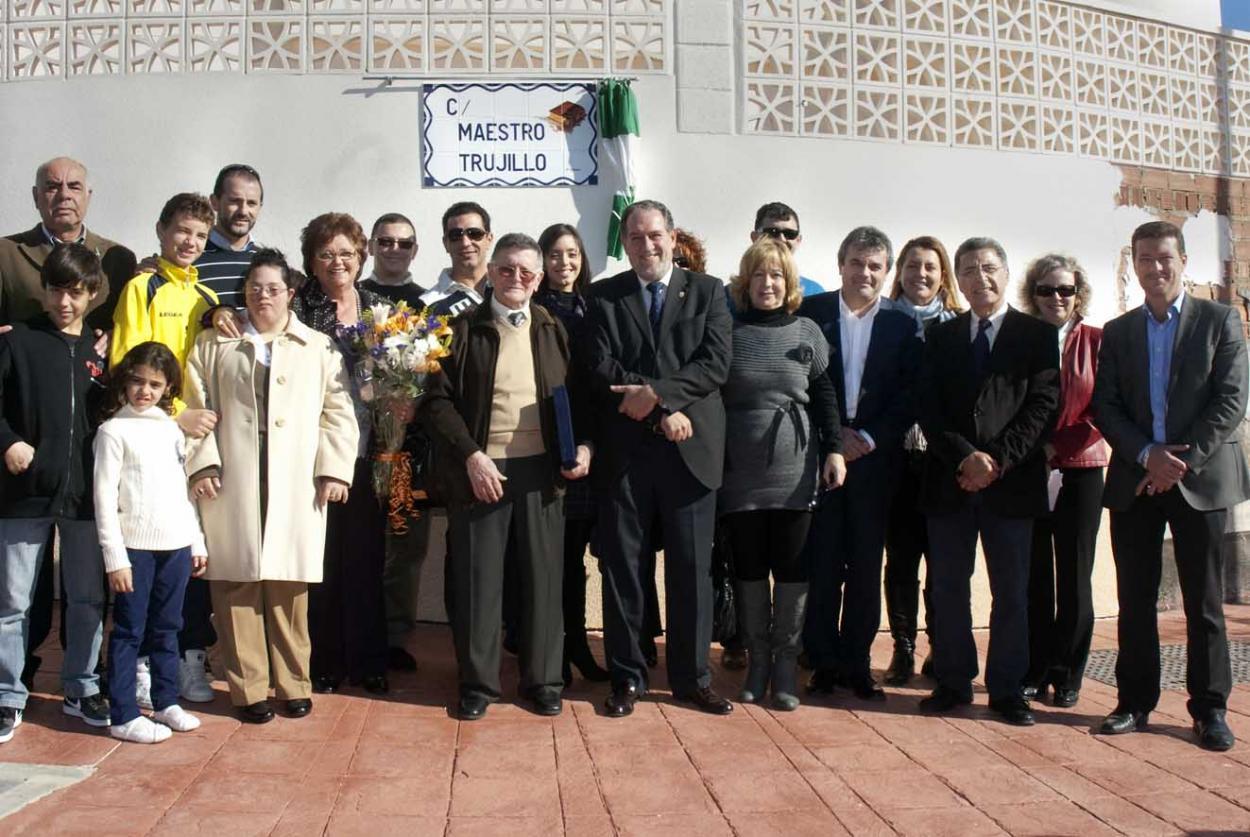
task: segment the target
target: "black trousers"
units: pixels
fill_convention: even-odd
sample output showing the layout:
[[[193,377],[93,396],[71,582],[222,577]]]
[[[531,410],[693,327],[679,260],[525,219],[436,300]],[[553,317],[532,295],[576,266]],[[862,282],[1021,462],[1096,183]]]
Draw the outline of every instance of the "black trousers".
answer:
[[[870,673],[870,649],[881,620],[881,575],[886,526],[887,501],[890,485],[888,461],[873,453],[850,464],[845,487],[821,493],[805,549],[810,582],[803,645],[815,669],[834,670],[853,678]]]
[[[741,581],[768,581],[770,574],[778,583],[805,583],[808,578],[803,552],[811,524],[812,514],[807,510],[767,509],[737,512],[722,516],[721,523],[728,537],[728,545],[732,554],[735,579]]]
[[[1157,622],[1157,599],[1161,576],[1162,546],[1165,525],[1170,526],[1186,621],[1188,658],[1187,672],[1188,710],[1194,718],[1204,717],[1209,710],[1225,708],[1232,681],[1223,610],[1223,538],[1228,509],[1200,511],[1189,505],[1176,487],[1158,496],[1140,495],[1127,510],[1111,512],[1111,537],[1117,572],[1119,654],[1116,669],[1120,709],[1147,712],[1156,708],[1160,692],[1160,655]]]
[[[452,628],[462,694],[479,694],[495,700],[502,695],[499,675],[505,576],[505,554],[510,537],[515,541],[518,588],[519,663],[522,694],[538,688],[562,689],[563,621],[561,603],[563,572],[563,501],[551,489],[551,464],[547,455],[495,461],[506,480],[502,501],[448,508],[450,563],[453,601]]]
[[[1006,518],[987,509],[974,494],[958,512],[928,516],[930,582],[933,600],[934,674],[940,684],[971,699],[973,679],[978,671],[978,656],[972,632],[970,581],[974,570],[978,537],[983,547],[992,598],[989,643],[985,679],[990,698],[996,700],[1018,696],[1029,665],[1027,608],[1030,553],[1033,518]]]
[[[312,678],[353,679],[385,675],[387,659],[387,639],[383,585],[385,557],[385,518],[372,487],[371,462],[361,457],[356,463],[353,481],[346,503],[329,504],[323,582],[309,585],[309,634],[312,647],[310,665]]]
[[[891,633],[895,640],[914,641],[917,635],[921,592],[919,578],[920,563],[929,550],[926,520],[918,505],[926,454],[921,451],[906,451],[904,465],[899,472],[895,493],[890,502],[886,526],[884,584],[887,614]],[[926,633],[931,637],[932,606],[930,587],[927,582],[923,590],[926,618]]]
[[[1101,501],[1104,484],[1103,468],[1063,468],[1063,482],[1052,514],[1034,522],[1029,581],[1029,631],[1030,667],[1025,683],[1040,687],[1050,683],[1057,688],[1079,690],[1087,660],[1094,626],[1094,612],[1091,579],[1102,512]]]
[[[687,693],[710,684],[708,657],[712,627],[712,590],[710,570],[716,495],[689,473],[674,444],[658,436],[644,440],[631,456],[629,468],[617,477],[600,499],[599,511],[605,640],[608,665],[614,684],[632,682],[645,691],[648,671],[639,646],[639,637],[644,628],[646,567],[654,558],[650,535],[653,518],[660,517],[665,558],[667,671],[672,690]]]
[[[563,618],[566,649],[584,646],[586,642],[586,595],[587,577],[585,565],[585,554],[594,529],[594,519],[574,519],[564,521],[563,551],[564,559],[562,597]]]

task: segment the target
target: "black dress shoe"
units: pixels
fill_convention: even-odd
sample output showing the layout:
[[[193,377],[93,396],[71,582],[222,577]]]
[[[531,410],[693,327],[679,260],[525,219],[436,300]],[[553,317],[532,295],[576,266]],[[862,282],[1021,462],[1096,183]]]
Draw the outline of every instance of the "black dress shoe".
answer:
[[[1055,707],[1068,708],[1075,706],[1079,699],[1079,690],[1055,687],[1053,694],[1052,703]]]
[[[336,692],[340,686],[340,682],[339,678],[324,676],[313,677],[312,684],[312,688],[315,693],[322,694],[327,694]]]
[[[729,715],[733,710],[733,704],[728,700],[718,695],[710,687],[701,687],[692,692],[674,692],[673,696],[676,701],[691,704],[702,711],[717,715]]]
[[[302,698],[300,699],[293,699],[286,701],[286,713],[289,717],[296,718],[304,717],[311,713],[312,705],[312,701],[308,698]]]
[[[389,691],[389,681],[385,675],[374,675],[364,677],[359,681],[364,690],[372,694],[379,695],[387,694]]]
[[[955,690],[945,686],[939,685],[931,694],[920,701],[918,706],[921,711],[927,713],[938,714],[950,712],[960,706],[971,704],[973,696]]]
[[[878,701],[886,701],[886,695],[880,684],[874,679],[869,672],[858,676],[846,676],[838,678],[838,684],[852,690],[856,697],[863,700]]]
[[[604,704],[607,716],[614,718],[624,717],[632,714],[635,704],[641,695],[639,688],[632,681],[622,684],[614,684]]]
[[[490,702],[485,696],[475,693],[468,693],[461,696],[458,703],[457,714],[460,720],[471,721],[479,719],[485,714]]]
[[[809,692],[820,694],[830,695],[834,694],[837,680],[837,675],[832,669],[816,669],[808,681],[807,688]]]
[[[418,667],[415,658],[406,650],[400,647],[392,646],[388,650],[387,669],[394,671],[416,671]]]
[[[1035,724],[1035,717],[1027,700],[1019,696],[990,700],[989,708],[1001,717],[1006,723],[1016,726],[1031,726]]]
[[[1222,752],[1231,749],[1235,742],[1235,736],[1225,721],[1225,710],[1210,710],[1204,719],[1195,719],[1193,726],[1199,744],[1203,749]]]
[[[274,717],[274,713],[267,700],[264,700],[242,707],[237,708],[237,713],[240,719],[246,723],[261,724],[271,721]]]
[[[1123,734],[1147,729],[1149,718],[1149,712],[1138,712],[1124,709],[1117,707],[1114,711],[1105,717],[1099,728],[1099,734],[1110,735]]]
[[[541,716],[559,716],[562,711],[562,702],[560,693],[553,689],[544,688],[535,690],[528,696],[534,712]]]
[[[1025,700],[1030,701],[1037,700],[1039,697],[1039,687],[1035,685],[1024,685],[1021,689],[1021,695]],[[1041,693],[1044,697],[1045,689],[1044,684],[1041,688]]]
[[[745,648],[725,648],[723,651],[721,661],[722,668],[729,670],[742,670],[746,668],[747,662],[747,654]]]

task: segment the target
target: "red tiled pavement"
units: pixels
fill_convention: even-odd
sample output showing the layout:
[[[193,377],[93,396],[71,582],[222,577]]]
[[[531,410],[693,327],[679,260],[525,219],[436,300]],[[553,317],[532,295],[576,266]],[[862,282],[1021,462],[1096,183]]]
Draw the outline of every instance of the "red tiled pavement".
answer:
[[[496,704],[482,721],[460,724],[446,712],[454,691],[454,665],[446,628],[425,625],[410,644],[421,672],[393,677],[393,694],[379,701],[355,690],[316,698],[312,716],[255,727],[234,720],[221,682],[213,704],[191,708],[205,721],[201,729],[157,746],[121,745],[61,714],[52,673],[60,661],[49,651],[22,728],[0,751],[2,762],[95,766],[95,775],[0,820],[5,835],[350,835],[585,835],[875,835],[1135,835],[1250,832],[1250,740],[1226,754],[1205,753],[1192,744],[1182,693],[1166,692],[1149,733],[1102,739],[1090,730],[1115,701],[1114,689],[1086,680],[1079,706],[1069,711],[1037,705],[1039,725],[1025,729],[1003,726],[987,712],[983,693],[974,705],[944,718],[921,717],[915,706],[929,684],[894,690],[884,704],[859,702],[843,693],[784,714],[741,704],[726,719],[703,715],[668,699],[661,664],[653,693],[628,720],[608,720],[598,710],[606,690],[576,682],[560,718],[539,718],[514,703]],[[1250,686],[1237,686],[1230,701],[1230,723],[1241,737],[1250,738]],[[1250,638],[1250,606],[1228,607],[1230,635]],[[1163,642],[1183,642],[1184,627],[1178,615],[1161,617]],[[1096,627],[1095,648],[1114,644],[1115,623],[1103,620]],[[716,669],[715,687],[733,694],[738,675]],[[877,665],[888,661],[889,638],[881,636],[874,652]],[[515,661],[506,660],[505,683],[515,688]]]

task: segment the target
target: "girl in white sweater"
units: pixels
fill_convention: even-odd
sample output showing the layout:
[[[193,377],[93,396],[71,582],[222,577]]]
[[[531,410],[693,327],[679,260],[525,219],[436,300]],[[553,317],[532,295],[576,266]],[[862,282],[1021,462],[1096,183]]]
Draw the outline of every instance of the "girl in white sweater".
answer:
[[[109,639],[111,735],[122,740],[151,744],[167,739],[173,730],[181,732],[197,729],[201,721],[178,706],[178,638],[187,579],[204,574],[207,562],[205,541],[187,491],[184,436],[169,412],[181,388],[181,370],[173,353],[161,343],[146,342],[131,349],[112,373],[105,420],[96,436],[94,494],[97,526],[109,583],[115,594],[114,625]],[[136,658],[145,639],[150,650],[152,720],[140,714],[135,691]]]

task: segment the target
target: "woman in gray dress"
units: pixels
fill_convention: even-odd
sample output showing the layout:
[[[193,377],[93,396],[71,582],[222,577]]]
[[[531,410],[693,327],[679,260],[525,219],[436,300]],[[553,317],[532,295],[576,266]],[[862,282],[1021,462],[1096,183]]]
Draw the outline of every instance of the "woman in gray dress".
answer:
[[[790,711],[797,708],[797,658],[807,595],[807,574],[801,556],[819,483],[830,489],[842,485],[847,470],[839,448],[839,419],[835,391],[825,371],[829,361],[826,339],[813,322],[793,315],[801,300],[797,267],[786,245],[763,237],[745,252],[730,291],[739,315],[733,330],[733,359],[728,380],[722,391],[727,415],[726,467],[717,506],[728,535],[734,564],[740,628],[750,659],[739,701],[761,702],[771,681],[773,707]]]

